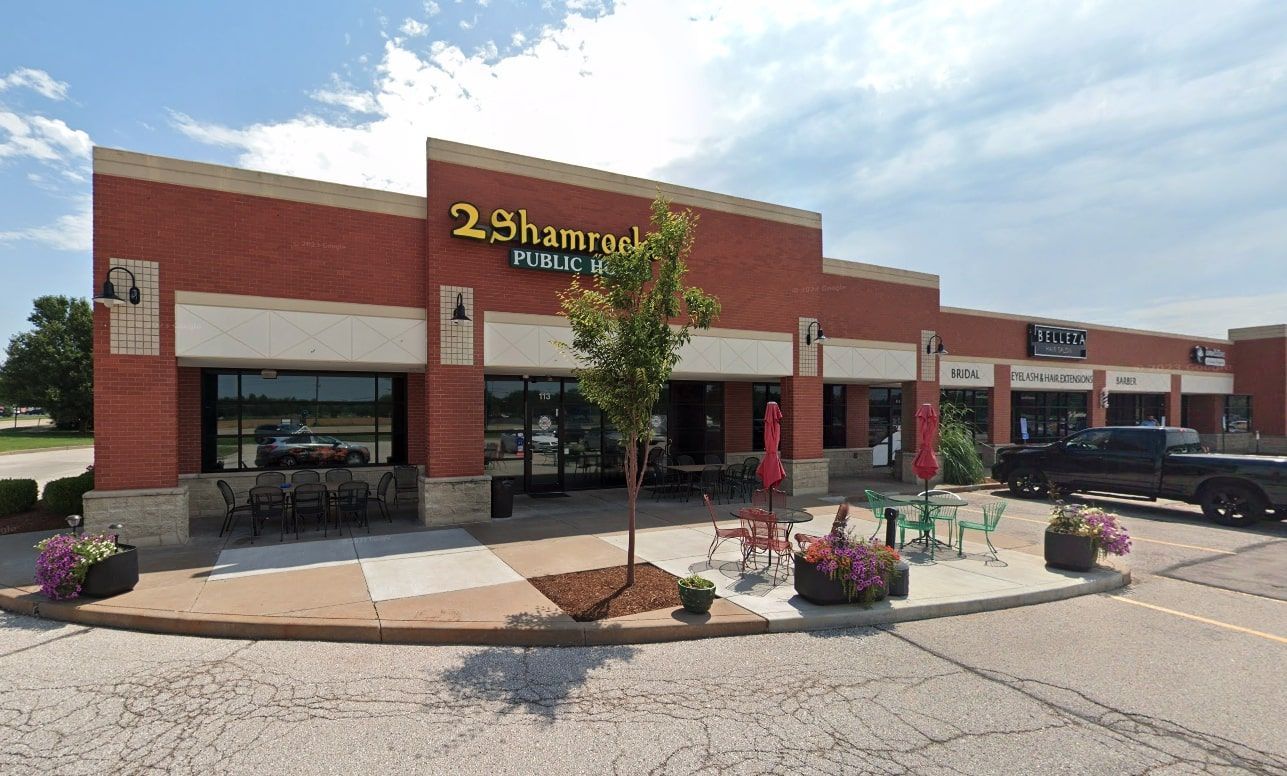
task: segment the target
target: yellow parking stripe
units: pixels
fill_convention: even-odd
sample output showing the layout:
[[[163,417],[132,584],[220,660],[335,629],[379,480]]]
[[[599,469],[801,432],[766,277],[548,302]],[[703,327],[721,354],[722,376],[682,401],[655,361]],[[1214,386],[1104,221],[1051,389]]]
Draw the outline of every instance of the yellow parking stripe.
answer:
[[[1195,615],[1119,596],[1109,595],[1111,599],[1154,610],[1222,628],[1255,636],[1287,645],[1287,638]]]
[[[1201,546],[1171,542],[1135,536],[1131,536],[1132,542],[1143,542],[1181,548],[1191,549],[1219,554],[1236,555],[1237,551],[1232,551]],[[1004,515],[1002,520],[1016,520],[1044,525],[1049,521],[1009,515]],[[963,511],[971,511],[982,515],[982,511],[962,506]]]

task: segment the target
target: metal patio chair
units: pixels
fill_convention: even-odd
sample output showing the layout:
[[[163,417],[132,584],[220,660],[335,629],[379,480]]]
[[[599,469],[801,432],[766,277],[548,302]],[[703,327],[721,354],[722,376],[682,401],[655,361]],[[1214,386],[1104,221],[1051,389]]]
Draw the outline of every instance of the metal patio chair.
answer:
[[[956,525],[958,544],[958,556],[963,556],[963,536],[966,529],[983,531],[987,545],[991,554],[992,560],[999,561],[998,550],[991,544],[990,535],[995,530],[1005,510],[1006,502],[1002,501],[982,505],[983,517],[982,522],[965,519],[958,520]]]
[[[886,508],[889,504],[880,493],[869,489],[865,489],[864,493],[866,497],[868,507],[872,512],[876,521],[876,527],[869,538],[869,542],[873,540],[880,534],[882,525],[885,518],[884,513]]]
[[[249,497],[254,535],[258,537],[258,529],[271,520],[279,521],[281,530],[279,541],[284,541],[286,526],[289,517],[283,489],[275,485],[260,485],[251,489]]]
[[[230,485],[224,480],[218,480],[216,485],[225,502],[225,517],[218,536],[222,537],[226,531],[230,533],[234,526],[236,517],[242,514],[250,514],[251,510],[250,504],[237,505],[234,492]]]
[[[736,539],[740,540],[746,536],[744,528],[722,528],[718,525],[718,521],[714,506],[709,496],[704,494],[703,498],[715,532],[715,536],[708,551],[708,566],[714,553],[722,542],[729,539]]]
[[[723,489],[723,467],[718,464],[705,466],[701,473],[700,478],[696,484],[703,497],[714,497],[717,501]]]
[[[329,469],[325,475],[325,482],[329,485],[336,485],[347,482],[353,481],[353,476],[352,471],[345,469]]]
[[[949,505],[938,505],[933,516],[935,520],[947,523],[948,539],[950,543],[956,533],[957,512],[960,507],[968,505],[966,501],[958,494],[951,491],[939,489],[929,489],[916,495],[923,497],[931,496],[948,497],[956,503]]]
[[[739,517],[741,526],[746,535],[742,540],[743,556],[741,569],[745,573],[747,561],[761,550],[767,551],[769,564],[766,571],[774,567],[774,553],[777,553],[776,564],[778,571],[782,570],[785,557],[791,552],[790,542],[785,534],[789,526],[779,525],[774,514],[752,507],[739,510]],[[778,578],[775,572],[774,579]]]
[[[274,486],[286,483],[286,474],[276,471],[259,473],[256,478],[256,486]]]
[[[400,509],[404,494],[410,495],[413,505],[419,502],[419,469],[415,466],[404,465],[394,467],[393,473],[395,478],[394,484],[395,500],[397,505]]]
[[[905,534],[906,530],[912,530],[920,533],[920,537],[914,540],[924,539],[932,561],[935,556],[935,549],[937,544],[936,533],[936,514],[938,507],[927,507],[916,505],[895,505],[898,513],[897,524],[899,531],[899,549],[906,547]]]
[[[294,488],[292,499],[293,520],[298,538],[299,522],[303,519],[315,520],[324,532],[324,536],[328,535],[329,510],[330,500],[326,486],[320,483],[315,482],[300,484]]]
[[[379,507],[382,514],[385,518],[387,522],[392,523],[392,517],[389,508],[389,501],[390,497],[389,492],[394,483],[394,472],[388,471],[381,476],[376,489],[376,495],[369,497],[370,501],[375,502]]]
[[[336,500],[337,516],[337,529],[342,536],[343,526],[346,522],[350,523],[349,532],[353,534],[352,523],[364,524],[369,535],[370,527],[368,516],[369,500],[369,484],[363,481],[342,482],[339,486]]]
[[[292,473],[290,479],[291,485],[300,485],[320,482],[320,477],[317,471],[313,470],[299,470]]]

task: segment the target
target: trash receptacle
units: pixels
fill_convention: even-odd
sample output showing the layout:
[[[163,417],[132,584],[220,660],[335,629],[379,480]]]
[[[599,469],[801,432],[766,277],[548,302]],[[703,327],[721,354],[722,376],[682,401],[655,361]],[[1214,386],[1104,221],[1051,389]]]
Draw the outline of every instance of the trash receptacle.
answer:
[[[508,518],[512,516],[513,507],[514,485],[515,477],[493,476],[491,483],[491,518]]]

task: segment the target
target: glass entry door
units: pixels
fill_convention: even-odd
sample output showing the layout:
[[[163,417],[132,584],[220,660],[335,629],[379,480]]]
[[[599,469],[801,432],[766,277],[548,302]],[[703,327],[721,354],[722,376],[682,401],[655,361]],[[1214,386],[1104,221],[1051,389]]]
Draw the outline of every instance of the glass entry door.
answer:
[[[528,493],[556,492],[564,490],[564,446],[562,422],[562,381],[558,379],[542,380],[534,379],[529,381],[527,389],[527,426],[528,452],[526,456],[527,472],[527,489]]]

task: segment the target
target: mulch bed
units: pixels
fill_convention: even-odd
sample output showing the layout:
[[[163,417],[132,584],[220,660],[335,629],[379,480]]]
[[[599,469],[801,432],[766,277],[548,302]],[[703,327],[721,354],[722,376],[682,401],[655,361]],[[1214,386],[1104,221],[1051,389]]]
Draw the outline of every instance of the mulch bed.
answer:
[[[48,510],[39,505],[26,512],[0,517],[0,535],[28,532],[55,530],[67,528],[66,518]]]
[[[650,564],[635,564],[635,585],[625,588],[626,565],[533,578],[529,582],[576,621],[585,622],[683,606],[679,596],[676,577]]]

